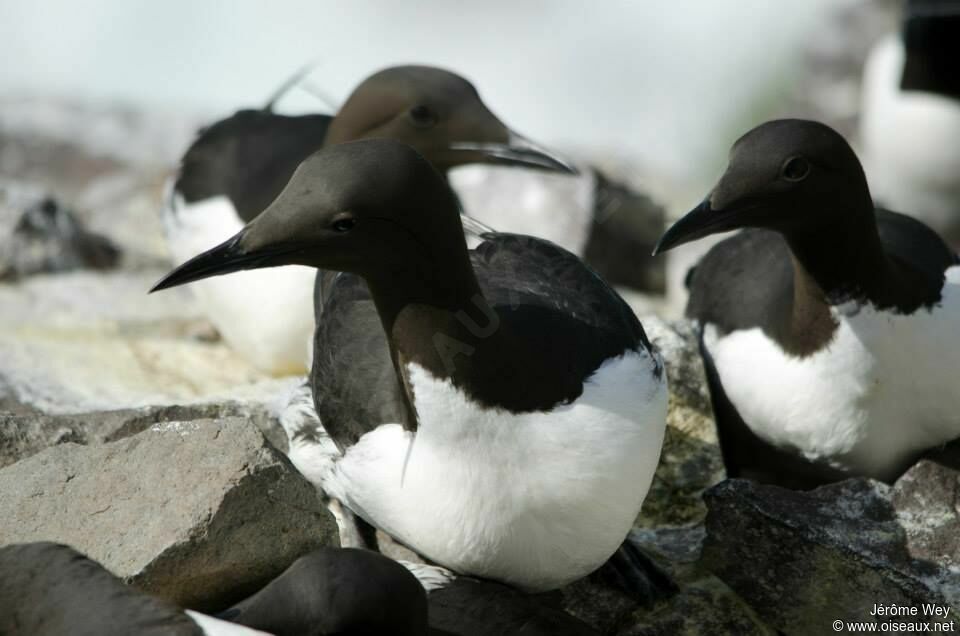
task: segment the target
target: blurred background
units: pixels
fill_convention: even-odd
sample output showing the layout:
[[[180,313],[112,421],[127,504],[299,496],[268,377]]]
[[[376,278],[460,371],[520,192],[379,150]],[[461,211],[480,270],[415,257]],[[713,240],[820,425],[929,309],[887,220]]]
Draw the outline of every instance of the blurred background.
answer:
[[[855,141],[863,64],[872,45],[897,29],[900,3],[893,0],[810,0],[800,3],[747,0],[587,3],[575,0],[395,3],[386,0],[230,2],[76,0],[42,3],[0,0],[0,181],[0,349],[0,395],[52,409],[73,410],[192,398],[262,377],[219,345],[186,291],[146,297],[145,292],[170,264],[159,211],[163,185],[199,127],[245,107],[260,107],[297,68],[316,63],[308,78],[280,101],[279,112],[333,112],[358,82],[377,69],[406,62],[448,67],[472,80],[491,109],[510,125],[542,143],[593,164],[663,205],[669,219],[680,215],[704,196],[722,171],[732,141],[760,121],[783,115],[823,119]],[[98,237],[73,252],[44,244],[44,224],[66,224],[60,210],[70,211],[71,232]],[[676,287],[701,247],[671,255],[667,284]],[[94,369],[113,378],[94,391],[75,387]],[[47,275],[80,264],[110,271]],[[678,315],[683,302],[652,304],[665,315]]]
[[[662,177],[681,187],[702,191],[719,172],[731,140],[760,119],[800,109],[795,102],[812,87],[796,85],[816,72],[822,85],[845,72],[853,83],[823,97],[841,117],[856,109],[857,68],[872,41],[895,24],[897,3],[878,0],[813,0],[788,6],[767,0],[724,0],[678,3],[648,1],[591,3],[569,0],[392,3],[384,0],[332,1],[223,2],[86,0],[48,3],[2,0],[0,90],[5,135],[22,126],[56,126],[44,103],[130,110],[194,123],[221,117],[242,106],[259,105],[292,72],[309,61],[318,64],[310,82],[339,103],[362,78],[385,66],[413,62],[449,67],[472,79],[495,112],[534,138],[560,148],[612,155],[643,164],[651,173],[649,188],[663,188],[654,177]],[[173,162],[189,139],[190,125],[167,129],[137,151]],[[285,105],[289,110],[314,110],[325,107],[307,94],[294,92]]]

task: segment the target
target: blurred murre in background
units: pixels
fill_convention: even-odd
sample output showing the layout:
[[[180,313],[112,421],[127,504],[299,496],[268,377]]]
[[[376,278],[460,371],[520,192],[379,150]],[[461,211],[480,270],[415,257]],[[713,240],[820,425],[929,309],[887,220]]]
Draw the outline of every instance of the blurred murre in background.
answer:
[[[953,0],[908,0],[904,5],[900,32],[886,37],[871,52],[864,69],[860,139],[863,150],[863,161],[872,192],[879,205],[915,216],[931,226],[955,247],[960,246],[960,66],[960,3]]]
[[[574,171],[562,160],[531,152],[536,146],[508,128],[487,109],[471,83],[454,73],[430,67],[407,66],[385,69],[367,78],[355,89],[336,116],[318,115],[286,116],[273,113],[270,109],[242,111],[205,129],[185,154],[165,206],[166,230],[175,262],[180,263],[235,234],[279,194],[300,162],[322,146],[369,137],[394,137],[416,146],[441,170],[478,160],[509,165],[534,165],[545,170]],[[262,369],[272,373],[301,373],[307,368],[313,323],[313,269],[293,266],[270,272],[250,272],[202,283],[195,287],[206,312],[228,343]]]
[[[823,124],[800,120],[781,120],[765,123],[742,136],[733,146],[728,168],[706,200],[670,228],[658,244],[658,252],[715,233],[749,227],[713,247],[691,273],[687,316],[697,321],[722,452],[728,475],[791,487],[813,487],[856,474],[891,482],[923,453],[960,437],[960,395],[956,390],[955,371],[960,365],[960,269],[957,255],[934,231],[909,216],[874,208],[860,162],[843,137]]]
[[[501,124],[467,81],[452,73],[427,67],[394,67],[375,74],[359,85],[336,116],[318,115],[285,116],[272,111],[279,92],[263,110],[243,110],[202,130],[183,158],[176,179],[171,183],[164,210],[165,226],[174,261],[180,263],[235,233],[277,195],[302,159],[325,144],[370,137],[392,137],[413,145],[449,177],[468,215],[497,230],[542,236],[582,256],[610,282],[643,291],[662,292],[665,283],[662,262],[648,254],[664,226],[664,211],[647,197],[585,165],[577,172],[565,160],[533,161],[527,149],[543,150]],[[302,373],[309,359],[308,346],[312,323],[312,292],[303,282],[314,274],[303,268],[289,267],[268,277],[252,271],[230,280],[206,281],[195,289],[208,315],[230,346],[245,353],[257,366],[271,373]]]
[[[310,382],[320,424],[289,432],[293,465],[328,496],[341,529],[341,545],[369,546],[370,529],[377,527],[430,561],[455,572],[500,581],[529,591],[554,589],[593,572],[616,552],[635,568],[623,576],[631,591],[652,600],[671,590],[662,573],[648,574],[644,557],[619,548],[638,513],[657,463],[665,425],[666,387],[662,361],[627,304],[574,255],[549,242],[527,236],[492,233],[468,253],[456,200],[442,176],[409,146],[379,138],[331,146],[308,157],[276,200],[233,238],[183,264],[158,282],[154,291],[241,270],[296,264],[349,272],[336,276],[323,297]]]

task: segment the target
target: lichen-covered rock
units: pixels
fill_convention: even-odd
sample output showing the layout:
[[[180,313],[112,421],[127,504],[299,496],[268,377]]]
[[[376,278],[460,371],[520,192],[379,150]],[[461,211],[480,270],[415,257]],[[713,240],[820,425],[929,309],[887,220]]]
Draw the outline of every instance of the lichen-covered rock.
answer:
[[[140,588],[177,603],[202,609],[223,606],[248,594],[285,569],[297,557],[319,546],[337,544],[337,531],[333,519],[321,506],[314,489],[265,439],[254,424],[238,418],[162,423],[132,437],[100,445],[60,444],[0,470],[0,544],[48,540],[70,544]]]
[[[908,550],[912,557],[926,560],[946,566],[960,567],[960,471],[929,461],[921,461],[900,477],[893,487],[891,495],[899,523],[905,530]]]
[[[667,426],[660,462],[637,524],[644,527],[653,527],[665,525],[682,525],[702,520],[707,513],[702,498],[703,491],[724,479],[724,472],[708,390],[694,325],[688,321],[666,322],[654,316],[644,316],[642,320],[647,335],[660,350],[666,365],[669,387],[669,400]]]
[[[891,487],[865,479],[852,479],[804,493],[740,480],[729,480],[708,491],[706,499],[709,510],[701,564],[737,592],[767,624],[788,634],[830,634],[832,621],[871,621],[871,611],[876,602],[916,608],[921,615],[924,602],[953,607],[953,615],[960,606],[943,582],[952,576],[941,565],[912,557],[908,550],[907,535],[891,502]]]
[[[617,632],[617,636],[699,636],[705,634],[734,634],[738,636],[775,636],[776,632],[765,624],[730,588],[714,576],[705,575],[698,579],[685,582],[679,593],[667,602],[660,604],[651,610],[640,610],[630,618],[629,626]]]

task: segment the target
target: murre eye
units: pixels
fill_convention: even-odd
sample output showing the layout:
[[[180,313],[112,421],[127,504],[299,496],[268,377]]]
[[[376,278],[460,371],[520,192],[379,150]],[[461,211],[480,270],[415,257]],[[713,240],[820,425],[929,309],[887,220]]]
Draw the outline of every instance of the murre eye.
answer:
[[[421,104],[410,109],[409,113],[411,120],[415,126],[422,128],[426,128],[435,124],[437,119],[435,114],[428,106]]]
[[[807,160],[800,156],[796,156],[788,159],[783,165],[781,173],[784,179],[788,181],[795,182],[801,181],[807,177],[810,171],[810,165]]]
[[[356,219],[349,216],[343,216],[336,219],[331,223],[331,227],[335,232],[342,233],[350,232],[356,224]]]

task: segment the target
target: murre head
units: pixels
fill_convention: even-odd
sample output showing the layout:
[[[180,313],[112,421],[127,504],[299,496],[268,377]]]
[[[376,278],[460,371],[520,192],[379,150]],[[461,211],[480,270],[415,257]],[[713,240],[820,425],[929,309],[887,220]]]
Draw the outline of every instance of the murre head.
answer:
[[[340,634],[344,635],[391,634],[398,636],[424,636],[428,633],[426,592],[418,580],[402,565],[376,552],[358,549],[323,548],[298,559],[282,574],[254,595],[220,614],[220,618],[255,629],[278,634]]]
[[[525,166],[552,171],[575,173],[575,169],[568,163],[512,131],[489,110],[472,84],[457,74],[437,68],[422,66],[400,66],[383,70],[369,77],[354,90],[331,123],[325,143],[329,145],[360,139],[389,138],[403,142],[415,148],[441,170],[476,162]]]
[[[669,228],[657,244],[654,254],[712,234],[748,227],[771,229],[789,235],[810,233],[852,221],[862,222],[864,215],[873,215],[873,209],[863,170],[857,157],[843,137],[826,125],[811,120],[773,120],[754,128],[736,141],[731,151],[727,169],[715,187],[703,202]]]
[[[375,139],[336,145],[314,153],[301,164],[277,199],[234,237],[184,263],[161,280],[152,291],[241,270],[294,264],[355,273],[368,278],[379,275],[396,279],[406,276],[430,277],[467,257],[457,200],[435,168],[411,147],[391,140]]]

